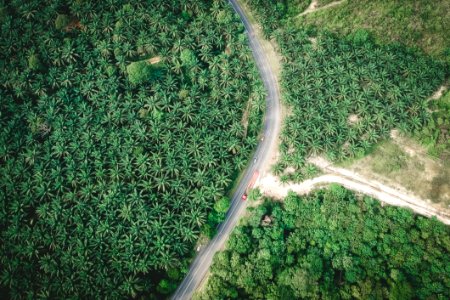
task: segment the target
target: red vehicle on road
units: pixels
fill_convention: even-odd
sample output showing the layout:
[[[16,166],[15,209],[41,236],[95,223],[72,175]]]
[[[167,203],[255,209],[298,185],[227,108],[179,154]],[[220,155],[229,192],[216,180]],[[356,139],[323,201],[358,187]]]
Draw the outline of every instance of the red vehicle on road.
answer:
[[[248,192],[252,189],[255,183],[259,176],[259,172],[257,171],[256,170],[253,174],[251,179],[248,185],[244,194],[242,195],[242,199],[243,201],[247,200],[248,196]]]

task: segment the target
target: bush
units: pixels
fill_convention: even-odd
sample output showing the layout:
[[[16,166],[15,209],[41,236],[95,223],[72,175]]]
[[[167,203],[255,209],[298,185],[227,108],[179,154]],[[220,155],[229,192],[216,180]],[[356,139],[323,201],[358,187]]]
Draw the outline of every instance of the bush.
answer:
[[[56,29],[61,30],[65,28],[69,23],[69,17],[67,15],[63,14],[58,14],[58,15],[55,21],[55,25]]]
[[[355,45],[362,45],[367,42],[371,40],[371,36],[369,32],[366,30],[362,29],[358,29],[355,33],[350,36],[352,40]]]
[[[145,82],[147,82],[151,80],[153,76],[153,70],[152,66],[145,61],[140,61],[136,62],[133,62],[127,66],[127,72],[129,81],[133,84],[139,84]]]
[[[182,63],[185,67],[190,68],[196,65],[197,63],[197,59],[193,51],[188,49],[186,49],[181,52],[180,57]]]
[[[28,65],[31,70],[38,70],[42,68],[42,66],[41,62],[39,58],[36,54],[33,54],[29,56],[28,61]]]
[[[230,199],[227,197],[223,197],[221,200],[217,201],[214,205],[214,210],[218,212],[218,213],[222,213],[225,214],[228,210],[230,207]]]

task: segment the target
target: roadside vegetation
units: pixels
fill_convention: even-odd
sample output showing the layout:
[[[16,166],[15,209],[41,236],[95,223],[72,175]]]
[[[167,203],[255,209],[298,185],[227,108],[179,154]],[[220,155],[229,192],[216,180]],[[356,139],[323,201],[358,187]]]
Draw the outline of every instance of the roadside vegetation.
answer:
[[[0,1],[1,48],[0,133],[0,277],[2,296],[14,298],[121,299],[142,296],[161,299],[172,292],[187,270],[193,247],[202,229],[207,235],[223,217],[230,201],[222,197],[236,175],[246,164],[247,157],[256,144],[264,107],[264,92],[240,21],[225,1],[70,1]],[[241,123],[245,111],[246,123]]]
[[[332,185],[328,189],[316,191],[310,195],[301,197],[291,193],[283,203],[268,201],[253,209],[250,214],[232,234],[225,250],[215,256],[206,288],[197,298],[202,299],[325,299],[329,298],[352,299],[448,299],[450,288],[449,272],[450,256],[450,228],[436,220],[415,215],[409,210],[388,206],[382,207],[378,201],[365,196],[359,196],[337,185]]]
[[[307,8],[310,3],[310,0],[287,0],[283,1],[277,0],[243,0],[243,2],[251,8],[254,13],[257,22],[262,25],[263,32],[266,37],[269,37],[273,30],[277,29],[282,23],[285,18],[289,16],[295,16],[303,11]]]

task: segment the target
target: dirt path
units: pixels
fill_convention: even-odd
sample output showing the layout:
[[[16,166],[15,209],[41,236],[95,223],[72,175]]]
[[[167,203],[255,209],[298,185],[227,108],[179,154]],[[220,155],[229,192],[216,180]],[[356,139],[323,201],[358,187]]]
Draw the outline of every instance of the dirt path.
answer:
[[[332,176],[336,176],[341,179],[335,183],[341,183],[345,186],[358,191],[373,196],[386,203],[397,206],[408,207],[417,213],[428,216],[435,216],[443,222],[450,225],[450,215],[433,207],[425,201],[407,192],[392,188],[378,181],[368,179],[354,172],[341,168],[336,167],[326,160],[320,157],[315,157],[308,160],[323,170],[332,174]]]
[[[340,4],[344,2],[346,0],[336,1],[320,7],[317,6],[319,5],[317,0],[313,0],[309,6],[304,12],[300,13],[297,17],[298,17],[314,12],[329,8]]]
[[[422,201],[412,196],[403,194],[377,182],[368,182],[364,180],[360,181],[356,174],[349,174],[345,175],[339,174],[327,174],[311,179],[305,181],[299,184],[295,184],[283,185],[278,178],[272,175],[268,175],[258,181],[258,186],[265,195],[277,198],[285,198],[290,190],[298,194],[306,194],[310,192],[314,189],[332,183],[336,183],[341,185],[348,189],[368,195],[381,201],[389,205],[403,207],[412,209],[414,212],[429,217],[434,216],[442,222],[446,224],[450,225],[450,216],[444,215],[440,212]],[[350,175],[355,175],[356,178],[348,177]]]

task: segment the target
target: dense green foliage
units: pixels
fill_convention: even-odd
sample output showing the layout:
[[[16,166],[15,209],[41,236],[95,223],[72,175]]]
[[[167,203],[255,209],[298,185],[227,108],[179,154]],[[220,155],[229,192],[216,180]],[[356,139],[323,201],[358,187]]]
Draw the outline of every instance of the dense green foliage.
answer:
[[[436,220],[414,215],[408,210],[392,207],[382,207],[378,201],[367,197],[361,198],[339,186],[332,186],[328,189],[317,191],[311,195],[300,197],[291,193],[283,203],[267,202],[255,209],[244,223],[233,231],[225,251],[218,253],[215,257],[206,289],[199,298],[206,299],[390,299],[448,299],[450,295],[450,228]]]
[[[340,160],[347,157],[353,157],[367,151],[382,138],[388,137],[391,129],[397,127],[406,132],[413,132],[420,129],[429,119],[426,100],[444,80],[446,68],[431,59],[397,45],[380,46],[373,43],[365,32],[359,32],[345,40],[326,33],[317,35],[312,42],[306,31],[289,28],[275,33],[285,60],[282,76],[283,99],[293,110],[286,119],[282,134],[281,154],[282,158],[274,170],[280,175],[288,166],[295,167],[295,171],[282,177],[300,182],[310,171],[304,168],[306,156],[326,152],[330,160]]]
[[[259,24],[261,24],[264,33],[266,37],[269,37],[273,30],[279,27],[285,18],[289,16],[294,16],[303,11],[307,8],[311,1],[312,0],[244,0],[245,3],[250,7],[254,14]]]
[[[0,279],[2,286],[9,288],[11,298],[55,298],[108,299],[133,297],[142,293],[159,298],[172,291],[186,268],[193,246],[216,201],[222,198],[233,177],[246,163],[246,159],[256,144],[264,103],[264,94],[240,21],[225,1],[195,1],[175,0],[125,1],[117,0],[95,1],[14,1],[0,2],[1,40],[0,141]],[[149,82],[146,63],[136,63],[160,55],[163,72]],[[246,125],[241,124],[245,109],[247,118]],[[222,212],[225,206],[221,203],[217,208]]]
[[[127,67],[127,73],[129,81],[133,84],[137,84],[151,81],[153,79],[159,77],[160,73],[159,67],[151,65],[151,64],[144,60],[130,63]]]
[[[211,238],[216,234],[217,230],[217,226],[225,220],[226,214],[226,213],[230,207],[231,203],[231,200],[227,197],[223,197],[223,198],[217,201],[214,205],[213,210],[209,213],[206,224],[203,226],[202,233],[206,236],[210,238]]]

